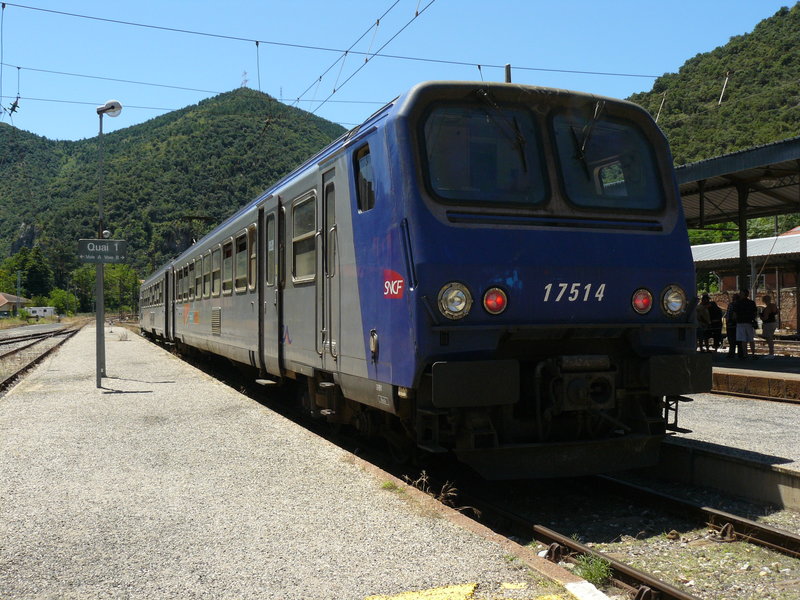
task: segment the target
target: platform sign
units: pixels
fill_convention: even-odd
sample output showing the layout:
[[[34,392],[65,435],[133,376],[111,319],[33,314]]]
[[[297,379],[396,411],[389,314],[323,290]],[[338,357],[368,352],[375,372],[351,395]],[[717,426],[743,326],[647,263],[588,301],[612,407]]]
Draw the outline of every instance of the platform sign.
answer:
[[[81,262],[86,263],[121,263],[127,261],[127,240],[97,239],[82,239],[78,241],[78,257]]]

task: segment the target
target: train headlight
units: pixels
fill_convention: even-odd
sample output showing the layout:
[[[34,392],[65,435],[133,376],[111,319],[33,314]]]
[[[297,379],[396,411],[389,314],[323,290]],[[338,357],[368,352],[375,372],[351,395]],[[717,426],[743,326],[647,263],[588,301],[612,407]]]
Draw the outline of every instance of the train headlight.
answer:
[[[484,295],[483,300],[483,304],[486,311],[493,315],[497,315],[501,313],[506,309],[508,301],[506,293],[501,288],[490,288]]]
[[[464,317],[468,314],[473,302],[472,297],[468,289],[463,284],[455,282],[451,282],[442,287],[438,296],[438,303],[439,309],[443,315],[450,319],[456,320]]]
[[[662,295],[662,309],[664,313],[670,316],[676,316],[682,314],[686,309],[686,295],[683,289],[676,285],[669,285],[664,291]]]
[[[640,287],[634,294],[632,298],[632,306],[637,313],[642,314],[646,314],[651,310],[653,301],[652,293],[648,290]]]

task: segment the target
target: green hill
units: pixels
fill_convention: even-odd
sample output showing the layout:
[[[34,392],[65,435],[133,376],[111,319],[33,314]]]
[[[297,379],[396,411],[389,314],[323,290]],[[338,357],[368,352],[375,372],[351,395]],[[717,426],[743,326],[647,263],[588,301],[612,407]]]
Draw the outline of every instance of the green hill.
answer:
[[[104,135],[105,172],[104,203],[106,223],[115,238],[128,240],[133,267],[143,273],[181,251],[209,229],[344,131],[340,126],[278,102],[265,94],[243,87],[138,125]],[[0,124],[0,257],[10,256],[23,247],[40,246],[55,268],[56,285],[64,288],[69,272],[79,266],[75,257],[77,239],[96,237],[98,218],[98,138],[71,142],[55,142]]]
[[[658,122],[670,141],[676,165],[686,164],[742,149],[800,135],[800,2],[791,8],[783,8],[772,17],[759,23],[751,33],[732,37],[727,44],[689,59],[676,73],[669,73],[657,79],[651,91],[633,95],[628,99],[648,109]]]

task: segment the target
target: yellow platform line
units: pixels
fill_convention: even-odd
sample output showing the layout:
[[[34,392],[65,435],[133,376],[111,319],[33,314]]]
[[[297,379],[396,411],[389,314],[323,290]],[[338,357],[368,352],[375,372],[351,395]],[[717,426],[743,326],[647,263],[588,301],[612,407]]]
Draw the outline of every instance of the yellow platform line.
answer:
[[[395,595],[379,595],[369,596],[364,600],[482,600],[474,595],[478,583],[469,583],[435,588],[424,590],[403,592]],[[518,596],[513,596],[518,600],[568,600],[569,596],[548,594],[543,596],[529,596],[523,599]],[[529,587],[524,583],[505,583],[501,585],[502,589],[512,591],[521,591]]]

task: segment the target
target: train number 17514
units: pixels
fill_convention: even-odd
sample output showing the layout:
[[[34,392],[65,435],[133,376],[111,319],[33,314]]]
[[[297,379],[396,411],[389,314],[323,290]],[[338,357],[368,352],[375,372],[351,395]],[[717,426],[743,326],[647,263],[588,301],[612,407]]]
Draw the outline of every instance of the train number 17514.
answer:
[[[578,282],[573,283],[559,283],[557,284],[549,283],[544,286],[544,302],[554,302],[567,301],[571,302],[580,301],[584,302],[593,301],[602,302],[605,290],[605,282],[594,286],[590,283],[583,284]]]

